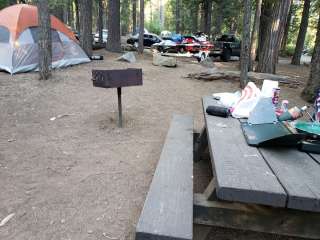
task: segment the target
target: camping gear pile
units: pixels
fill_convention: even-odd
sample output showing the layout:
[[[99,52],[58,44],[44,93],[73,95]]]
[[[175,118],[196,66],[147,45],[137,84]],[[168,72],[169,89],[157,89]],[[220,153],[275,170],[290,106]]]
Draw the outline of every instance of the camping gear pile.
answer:
[[[38,11],[36,6],[24,4],[18,4],[6,8],[0,11],[0,69],[7,71],[11,74],[30,71],[38,69],[39,56],[38,49]],[[52,68],[59,68],[82,63],[91,62],[88,57],[78,44],[76,38],[71,30],[63,23],[55,17],[51,15],[52,54]]]
[[[206,110],[208,114],[216,116],[225,117],[231,116],[240,119],[242,129],[247,142],[250,146],[284,146],[297,147],[303,151],[315,153],[320,153],[320,89],[314,104],[314,114],[309,114],[307,106],[299,107],[296,106],[289,108],[289,100],[283,100],[280,104],[280,90],[278,81],[264,80],[261,91],[253,82],[249,82],[242,92],[228,93],[217,93],[212,95],[222,106],[218,107],[209,106]],[[299,120],[305,115],[310,121],[305,121]]]

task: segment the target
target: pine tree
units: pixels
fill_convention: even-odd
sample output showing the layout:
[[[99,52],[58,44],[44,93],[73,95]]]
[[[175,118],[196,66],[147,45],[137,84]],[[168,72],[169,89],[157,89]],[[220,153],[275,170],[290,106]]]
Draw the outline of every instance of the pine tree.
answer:
[[[41,80],[45,80],[49,79],[51,75],[52,55],[52,50],[51,27],[51,21],[49,11],[48,2],[46,1],[41,0],[37,0],[38,13],[39,31],[39,38],[38,42],[39,52],[39,70],[40,78]]]

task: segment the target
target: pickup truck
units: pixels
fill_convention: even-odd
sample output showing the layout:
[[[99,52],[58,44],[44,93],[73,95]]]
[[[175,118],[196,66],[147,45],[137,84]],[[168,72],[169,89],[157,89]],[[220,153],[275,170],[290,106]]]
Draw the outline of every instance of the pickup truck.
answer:
[[[218,38],[217,38],[213,45],[214,45],[214,49],[211,51],[209,56],[214,57],[220,57],[222,61],[226,62],[230,60],[232,56],[236,56],[240,57],[241,49],[241,41],[233,34],[225,34]]]

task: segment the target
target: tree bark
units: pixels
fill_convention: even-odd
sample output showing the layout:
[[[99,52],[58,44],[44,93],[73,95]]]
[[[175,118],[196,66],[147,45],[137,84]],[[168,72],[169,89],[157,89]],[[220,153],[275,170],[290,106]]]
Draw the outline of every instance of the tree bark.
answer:
[[[295,51],[291,63],[294,65],[300,65],[300,61],[301,59],[302,53],[304,46],[305,39],[308,27],[309,20],[310,6],[310,0],[304,0],[304,5],[301,22],[298,36]]]
[[[128,32],[130,17],[130,4],[129,0],[122,0],[121,3],[121,9],[120,13],[121,19],[121,33],[123,36],[127,34]]]
[[[78,32],[79,35],[80,31],[80,19],[79,4],[79,0],[75,0],[75,5],[76,21],[76,25],[75,23],[76,27],[76,31]]]
[[[262,4],[262,0],[256,0],[256,9],[255,14],[254,23],[251,36],[250,53],[249,71],[253,71],[254,64],[256,57],[257,53],[258,35],[260,26],[261,8]]]
[[[39,47],[39,69],[40,79],[43,80],[47,80],[51,76],[52,54],[52,50],[51,27],[51,22],[49,10],[48,3],[47,1],[39,0],[37,2],[38,11],[39,33],[38,49]]]
[[[99,43],[102,44],[103,42],[103,11],[104,13],[103,4],[103,0],[98,0],[98,13],[97,24],[97,28],[99,35]]]
[[[109,0],[108,3],[108,8],[109,6],[108,13],[108,37],[106,49],[113,52],[121,52],[121,47],[120,26],[120,0]]]
[[[217,7],[217,12],[215,20],[215,24],[214,37],[221,35],[223,20],[224,16],[223,18],[223,2],[222,0],[218,0],[216,1]]]
[[[92,0],[78,0],[79,5],[80,19],[80,45],[87,55],[90,57],[92,56],[92,41],[93,43],[92,34]]]
[[[144,48],[144,0],[140,0],[140,20],[139,37],[139,41],[138,52],[141,54],[143,54]]]
[[[267,33],[267,30],[271,24],[272,15],[273,9],[273,2],[271,1],[267,1],[263,0],[262,3],[261,11],[260,24],[258,42],[258,50],[257,59],[259,59],[259,55],[260,57],[262,51],[262,47],[264,44]]]
[[[180,0],[176,0],[176,8],[175,12],[176,18],[176,33],[180,33],[181,29],[180,26],[181,28],[181,11],[180,13],[181,4]]]
[[[291,5],[288,16],[286,23],[285,29],[284,36],[282,40],[281,47],[281,51],[284,52],[285,52],[287,44],[289,31],[292,17],[293,11],[293,0],[291,0]]]
[[[320,38],[320,16],[319,19],[317,29],[317,33],[315,45],[313,54],[312,58],[310,76],[306,86],[303,91],[302,93],[302,97],[309,102],[315,101],[316,93],[320,88]]]
[[[241,88],[243,88],[247,85],[248,79],[249,62],[250,56],[250,36],[251,16],[251,0],[244,0],[244,8],[243,25],[243,29],[241,47],[241,57],[240,66],[241,70],[240,77],[240,84]]]
[[[199,4],[194,4],[193,6],[194,8],[192,12],[192,32],[194,32],[194,33],[198,31],[198,25],[199,9]]]
[[[211,31],[212,14],[212,0],[204,0],[204,31],[209,37],[210,39]]]
[[[135,35],[137,30],[137,0],[132,0],[132,25],[133,27],[132,31],[133,35]]]
[[[291,0],[284,0],[280,1],[277,1],[274,3],[271,23],[266,30],[266,35],[264,38],[261,54],[259,56],[259,60],[257,68],[257,72],[274,73],[276,72],[276,66],[278,59],[281,41],[283,37],[285,24],[288,14],[291,2]]]

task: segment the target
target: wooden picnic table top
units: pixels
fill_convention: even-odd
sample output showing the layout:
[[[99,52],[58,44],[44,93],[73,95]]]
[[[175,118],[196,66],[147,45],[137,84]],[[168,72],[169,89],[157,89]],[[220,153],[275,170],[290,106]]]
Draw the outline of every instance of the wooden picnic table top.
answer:
[[[230,117],[226,118],[211,116],[206,113],[206,107],[219,104],[214,98],[209,96],[203,98],[203,107],[208,141],[216,187],[216,194],[219,199],[223,200],[267,205],[276,207],[289,208],[308,211],[320,212],[320,155],[303,153],[295,149],[283,148],[260,148],[252,147],[248,145],[242,132],[239,120]]]

